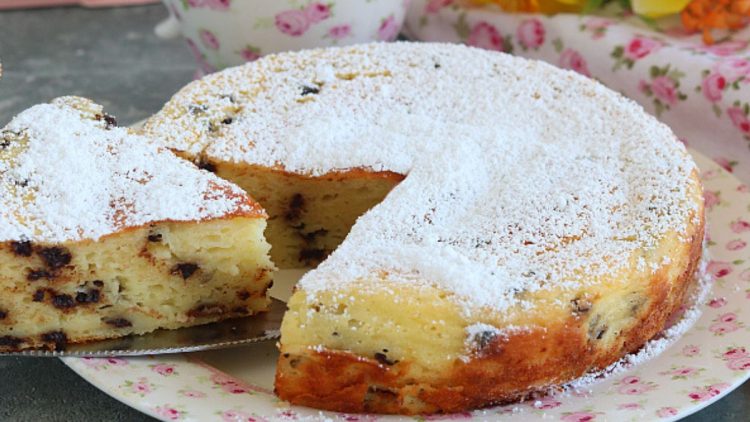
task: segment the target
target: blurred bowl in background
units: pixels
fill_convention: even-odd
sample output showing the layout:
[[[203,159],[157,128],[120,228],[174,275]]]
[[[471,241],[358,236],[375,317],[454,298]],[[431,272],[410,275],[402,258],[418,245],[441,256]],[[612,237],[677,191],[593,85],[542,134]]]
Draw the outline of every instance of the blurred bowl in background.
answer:
[[[164,38],[183,36],[197,61],[199,75],[251,61],[269,53],[318,47],[354,44],[375,41],[390,41],[396,38],[403,23],[409,0],[331,0],[327,1],[291,0],[162,0],[170,12],[170,17],[155,28],[157,35]]]

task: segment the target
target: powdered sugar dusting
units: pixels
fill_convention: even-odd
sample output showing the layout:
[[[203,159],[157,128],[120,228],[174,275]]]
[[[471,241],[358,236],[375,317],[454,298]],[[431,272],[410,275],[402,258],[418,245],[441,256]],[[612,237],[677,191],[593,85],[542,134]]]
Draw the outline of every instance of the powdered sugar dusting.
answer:
[[[342,245],[320,267],[304,276],[299,285],[311,294],[384,273],[391,282],[436,284],[466,303],[465,311],[485,307],[502,310],[512,306],[532,307],[515,293],[540,291],[550,284],[572,291],[580,287],[582,274],[594,281],[623,267],[634,250],[653,250],[666,233],[684,233],[692,218],[699,218],[699,202],[690,193],[695,165],[669,129],[645,113],[641,107],[589,79],[536,62],[461,46],[401,43],[368,45],[270,56],[247,65],[215,74],[189,85],[144,127],[146,132],[168,147],[221,160],[285,168],[289,172],[317,175],[354,168],[392,171],[409,175],[384,201],[359,219]]]
[[[44,242],[58,242],[100,238],[128,227],[135,227],[158,221],[193,221],[219,217],[237,213],[261,213],[243,191],[207,172],[201,171],[168,151],[154,147],[139,136],[133,135],[105,120],[100,106],[81,98],[63,97],[50,104],[37,105],[23,112],[4,128],[0,136],[0,197],[2,201],[0,212],[0,241],[29,240]]]

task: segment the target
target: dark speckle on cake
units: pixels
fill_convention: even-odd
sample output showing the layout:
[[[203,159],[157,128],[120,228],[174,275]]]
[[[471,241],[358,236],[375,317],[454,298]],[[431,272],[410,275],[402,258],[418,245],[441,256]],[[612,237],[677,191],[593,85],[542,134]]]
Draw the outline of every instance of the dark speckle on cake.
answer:
[[[55,347],[55,350],[64,350],[67,344],[67,338],[66,334],[62,331],[51,331],[53,332],[48,332],[41,335],[41,339],[46,343],[53,343]]]
[[[317,87],[310,87],[312,86],[303,85],[301,95],[304,96],[312,94],[318,94],[321,90]]]
[[[301,216],[304,211],[305,205],[305,199],[301,194],[297,193],[292,196],[289,203],[287,212],[285,215],[285,220],[290,221],[298,220]]]
[[[91,289],[86,291],[78,292],[75,299],[77,303],[83,304],[90,303],[99,303],[101,295],[99,289]]]
[[[62,309],[66,309],[74,307],[76,303],[71,295],[65,294],[53,294],[52,299],[52,304],[56,307]]]
[[[179,263],[172,268],[171,273],[173,275],[180,275],[183,279],[187,279],[193,275],[199,268],[198,264],[190,263]]]
[[[45,294],[45,289],[39,289],[37,290],[36,290],[32,297],[32,301],[35,302],[41,302],[44,300]]]
[[[203,304],[197,306],[189,311],[188,311],[187,315],[194,318],[199,317],[203,317],[221,315],[225,313],[225,309],[224,306],[216,304]]]
[[[17,348],[22,342],[23,344],[23,339],[19,338],[20,337],[11,336],[5,335],[7,336],[1,336],[0,339],[0,347],[4,347]]]
[[[391,366],[398,362],[398,361],[388,359],[387,355],[383,353],[377,351],[374,355],[375,360],[379,363],[384,365]]]
[[[62,247],[46,247],[37,251],[39,255],[47,266],[53,270],[58,269],[67,265],[71,262],[72,257],[69,251]]]
[[[149,242],[157,243],[162,241],[162,235],[159,233],[150,233],[147,238]]]
[[[10,243],[13,253],[20,256],[28,257],[32,255],[33,249],[32,245],[30,241],[14,241]]]
[[[31,281],[35,281],[43,278],[47,279],[51,279],[56,278],[54,274],[45,269],[30,269],[27,275],[27,280]]]
[[[129,320],[125,318],[108,318],[103,320],[104,323],[108,325],[112,326],[116,328],[123,328],[132,327],[132,322]]]
[[[0,311],[0,320],[3,320],[8,317],[6,316],[8,315],[7,311],[1,310]]]

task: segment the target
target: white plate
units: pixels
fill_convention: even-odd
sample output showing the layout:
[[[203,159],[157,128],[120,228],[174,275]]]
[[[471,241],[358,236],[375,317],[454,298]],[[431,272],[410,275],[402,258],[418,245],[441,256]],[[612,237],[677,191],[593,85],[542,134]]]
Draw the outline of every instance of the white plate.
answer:
[[[476,418],[495,419],[499,414],[515,420],[526,420],[545,417],[567,421],[676,419],[694,412],[717,400],[744,382],[750,375],[750,245],[750,189],[703,155],[693,152],[702,172],[707,202],[707,216],[710,232],[709,252],[712,257],[708,269],[717,277],[701,317],[683,336],[658,356],[605,379],[580,391],[520,404],[497,407],[465,414],[417,418],[423,420]],[[399,417],[368,415],[346,415],[287,405],[273,395],[273,378],[277,353],[275,345],[271,342],[234,349],[193,354],[121,359],[64,358],[63,362],[91,383],[113,397],[143,412],[163,420],[196,420],[258,421],[311,418],[315,420],[326,418],[354,421],[393,420]],[[285,272],[286,288],[302,273]],[[284,283],[278,283],[273,294],[284,299]]]

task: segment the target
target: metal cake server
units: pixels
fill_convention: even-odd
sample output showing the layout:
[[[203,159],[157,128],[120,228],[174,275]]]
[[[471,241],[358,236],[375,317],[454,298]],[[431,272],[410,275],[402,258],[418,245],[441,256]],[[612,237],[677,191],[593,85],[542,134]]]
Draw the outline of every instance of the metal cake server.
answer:
[[[0,353],[0,356],[75,357],[97,357],[132,356],[192,352],[233,347],[258,342],[278,339],[280,335],[280,327],[283,315],[286,310],[286,304],[274,298],[267,312],[247,317],[227,320],[204,325],[170,330],[162,329],[146,334],[79,344],[68,344],[63,351],[31,350],[18,352]]]

